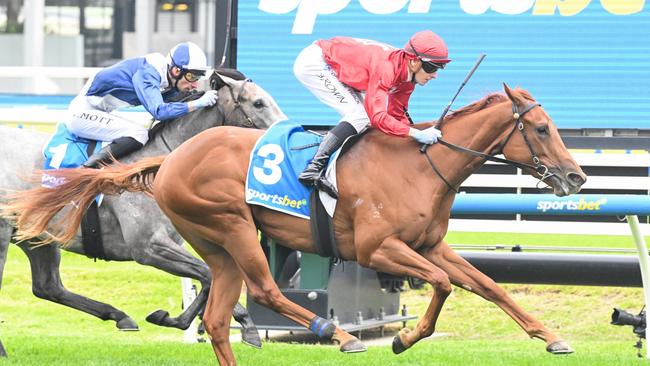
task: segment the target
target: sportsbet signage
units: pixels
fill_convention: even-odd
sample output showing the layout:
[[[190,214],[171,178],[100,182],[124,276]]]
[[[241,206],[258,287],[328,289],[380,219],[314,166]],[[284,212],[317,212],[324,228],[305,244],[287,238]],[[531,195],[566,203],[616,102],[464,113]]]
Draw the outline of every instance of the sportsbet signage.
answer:
[[[529,12],[533,15],[546,16],[551,15],[572,16],[580,14],[593,0],[459,0],[459,10],[472,15],[479,15],[490,11],[501,14],[514,15]],[[303,0],[259,0],[259,10],[271,14],[283,14],[295,12],[295,18],[291,32],[295,34],[311,34],[319,15],[334,14],[345,10],[350,4],[352,0],[333,0],[325,1]],[[401,12],[426,14],[431,11],[431,0],[357,0],[362,9],[371,14],[383,15]],[[605,12],[617,15],[628,15],[642,12],[646,0],[598,0]]]
[[[559,197],[549,194],[458,194],[452,208],[452,214],[513,214],[518,213],[532,215],[625,215],[629,214],[644,215],[650,214],[650,196],[630,195],[574,195],[566,197]]]
[[[412,34],[423,29],[432,29],[446,41],[452,62],[424,87],[417,87],[409,103],[409,113],[417,122],[437,119],[481,52],[488,55],[452,107],[459,108],[477,100],[489,93],[502,91],[503,82],[526,89],[533,94],[561,129],[634,129],[650,130],[650,70],[650,15],[645,0],[268,0],[248,1],[240,0],[238,6],[237,53],[237,67],[270,92],[290,119],[309,125],[334,125],[340,118],[332,109],[322,104],[296,80],[293,71],[294,60],[301,50],[316,40],[342,35],[379,41],[401,48]]]

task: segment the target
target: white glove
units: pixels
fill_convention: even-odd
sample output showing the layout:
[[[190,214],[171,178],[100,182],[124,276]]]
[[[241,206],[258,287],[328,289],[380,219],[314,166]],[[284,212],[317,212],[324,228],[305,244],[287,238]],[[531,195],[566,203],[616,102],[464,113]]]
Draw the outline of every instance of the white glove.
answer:
[[[212,106],[217,103],[218,98],[218,94],[216,90],[208,90],[198,99],[193,101],[187,102],[191,110],[195,110],[199,108],[203,108]]]
[[[442,136],[441,131],[434,127],[430,127],[424,130],[419,130],[414,128],[410,128],[409,132],[409,136],[413,137],[417,141],[422,144],[432,144],[436,143],[438,139]]]

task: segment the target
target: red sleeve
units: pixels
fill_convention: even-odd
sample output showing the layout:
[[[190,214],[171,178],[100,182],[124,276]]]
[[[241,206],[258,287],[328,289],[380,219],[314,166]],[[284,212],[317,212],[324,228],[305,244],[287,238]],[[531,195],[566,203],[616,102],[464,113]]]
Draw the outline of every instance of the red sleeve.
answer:
[[[405,110],[408,110],[408,103],[411,95],[414,89],[414,84],[410,83],[403,83],[399,86],[398,86],[394,93],[389,94],[388,105],[388,113],[403,124],[410,126],[410,122],[406,116]]]
[[[399,111],[400,106],[404,107],[407,103],[411,93],[400,92],[398,96],[388,93],[390,87],[383,81],[381,76],[375,77],[371,76],[365,98],[365,107],[369,117],[372,126],[387,134],[398,136],[408,136],[409,128],[408,120],[405,118],[403,109]],[[397,116],[402,118],[395,118]]]

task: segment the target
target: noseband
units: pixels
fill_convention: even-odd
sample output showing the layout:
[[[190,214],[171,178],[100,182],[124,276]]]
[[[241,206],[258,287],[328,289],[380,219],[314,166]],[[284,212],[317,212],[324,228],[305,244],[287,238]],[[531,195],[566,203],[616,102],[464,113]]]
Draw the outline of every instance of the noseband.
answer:
[[[525,130],[525,126],[521,118],[528,112],[536,107],[541,106],[539,103],[530,103],[521,111],[519,111],[517,105],[513,102],[512,106],[514,125],[512,129],[504,141],[502,142],[496,152],[500,154],[516,130],[520,131],[525,142],[531,154],[531,158],[534,165],[532,165],[498,157],[473,150],[450,143],[438,138],[438,143],[455,150],[477,156],[487,160],[504,163],[511,166],[522,169],[530,169],[534,171],[539,175],[538,179],[537,188],[546,179],[554,175],[554,173],[549,173],[548,167],[542,164],[528,138]],[[449,183],[449,181],[442,175],[426,152],[426,148],[431,145],[424,145],[421,149],[435,173],[441,178],[450,189],[459,194],[459,190]]]

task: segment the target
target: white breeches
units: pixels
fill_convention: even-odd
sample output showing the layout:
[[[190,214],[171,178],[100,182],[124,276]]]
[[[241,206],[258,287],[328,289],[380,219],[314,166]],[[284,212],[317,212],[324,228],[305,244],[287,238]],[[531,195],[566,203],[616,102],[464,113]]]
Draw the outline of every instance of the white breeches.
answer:
[[[369,118],[365,109],[363,95],[339,81],[336,74],[329,65],[325,62],[321,48],[314,43],[306,48],[299,54],[294,63],[294,73],[297,79],[322,102],[336,110],[341,116],[340,121],[346,121],[353,125],[357,132],[364,130],[370,123]]]
[[[144,145],[148,140],[148,129],[137,122],[128,119],[105,111],[101,110],[102,100],[106,98],[116,98],[109,96],[103,98],[84,95],[87,88],[85,86],[81,93],[71,102],[68,110],[69,114],[65,121],[66,126],[70,132],[83,138],[109,142],[121,137],[131,137]]]

